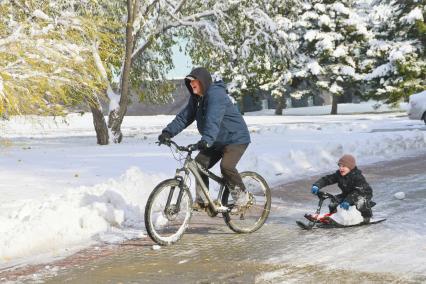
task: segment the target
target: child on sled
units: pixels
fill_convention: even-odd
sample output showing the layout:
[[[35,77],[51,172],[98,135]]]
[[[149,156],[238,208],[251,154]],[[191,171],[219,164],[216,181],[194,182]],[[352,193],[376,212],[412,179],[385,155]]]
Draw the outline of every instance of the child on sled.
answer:
[[[375,203],[371,201],[373,195],[372,193],[372,189],[366,180],[361,171],[357,168],[355,159],[352,155],[346,154],[339,159],[338,164],[339,169],[335,173],[322,177],[313,184],[311,190],[312,194],[318,195],[318,193],[322,187],[338,183],[337,184],[343,193],[336,195],[336,199],[329,204],[330,215],[336,212],[339,205],[343,210],[348,210],[350,206],[355,205],[362,215],[364,223],[369,223],[372,213],[371,207],[375,205]]]

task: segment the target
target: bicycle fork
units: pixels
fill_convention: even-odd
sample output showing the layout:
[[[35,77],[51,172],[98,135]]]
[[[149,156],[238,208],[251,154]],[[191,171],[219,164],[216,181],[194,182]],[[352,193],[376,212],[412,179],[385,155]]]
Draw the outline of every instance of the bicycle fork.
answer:
[[[172,216],[178,214],[180,210],[180,203],[181,203],[184,192],[185,186],[185,178],[178,174],[181,172],[185,172],[185,177],[187,177],[187,171],[183,169],[177,169],[176,171],[175,178],[179,183],[179,191],[177,199],[175,204],[171,204],[174,194],[176,189],[175,186],[172,186],[169,192],[164,212],[167,216]]]

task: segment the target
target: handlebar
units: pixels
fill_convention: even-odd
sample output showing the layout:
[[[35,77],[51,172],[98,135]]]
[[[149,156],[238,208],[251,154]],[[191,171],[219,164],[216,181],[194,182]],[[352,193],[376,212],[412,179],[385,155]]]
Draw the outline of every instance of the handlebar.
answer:
[[[325,192],[319,191],[317,195],[319,199],[320,199],[324,200],[329,198],[335,200],[336,200],[336,197],[332,194]]]
[[[196,150],[197,150],[197,144],[190,144],[187,146],[181,146],[177,144],[177,143],[172,140],[169,140],[168,143],[169,143],[168,145],[165,143],[156,142],[159,146],[163,144],[168,146],[171,147],[171,145],[175,146],[177,150],[184,152],[186,152],[190,153]]]

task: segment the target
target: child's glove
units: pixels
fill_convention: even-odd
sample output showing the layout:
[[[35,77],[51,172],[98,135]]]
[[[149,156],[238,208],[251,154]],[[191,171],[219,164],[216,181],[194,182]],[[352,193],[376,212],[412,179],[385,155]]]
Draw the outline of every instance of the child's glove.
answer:
[[[340,203],[340,208],[343,208],[344,210],[348,210],[350,206],[350,204],[346,201],[344,201]]]
[[[315,185],[313,185],[311,189],[312,194],[317,195],[318,195],[319,189],[319,187]]]

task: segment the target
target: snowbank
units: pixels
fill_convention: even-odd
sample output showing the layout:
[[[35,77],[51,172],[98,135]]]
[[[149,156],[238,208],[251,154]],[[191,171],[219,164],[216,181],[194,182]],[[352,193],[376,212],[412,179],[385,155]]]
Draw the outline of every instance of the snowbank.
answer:
[[[83,245],[88,245],[95,242],[114,242],[126,239],[143,237],[144,228],[143,217],[145,204],[149,193],[156,184],[165,176],[146,175],[137,168],[131,167],[120,177],[89,187],[82,186],[65,190],[63,194],[55,195],[54,194],[43,200],[25,199],[9,204],[2,204],[0,218],[0,260],[4,263],[18,259],[30,261],[32,257],[48,253],[51,257],[72,252]]]

